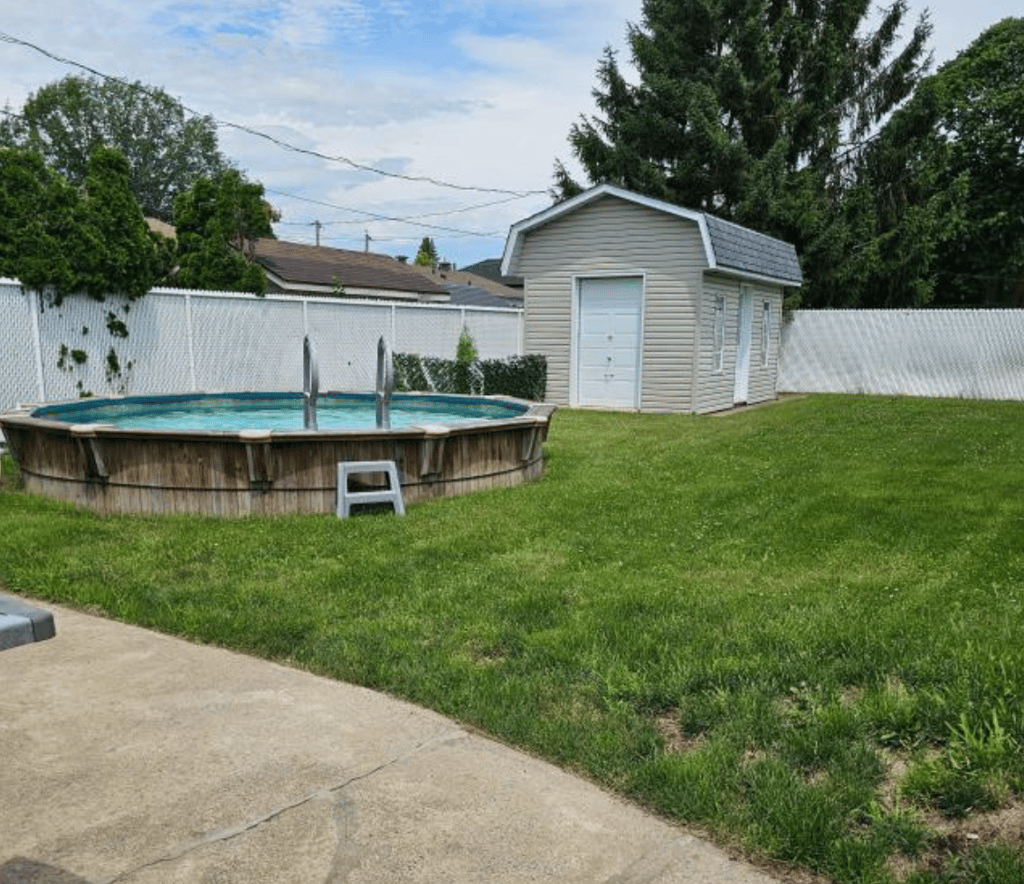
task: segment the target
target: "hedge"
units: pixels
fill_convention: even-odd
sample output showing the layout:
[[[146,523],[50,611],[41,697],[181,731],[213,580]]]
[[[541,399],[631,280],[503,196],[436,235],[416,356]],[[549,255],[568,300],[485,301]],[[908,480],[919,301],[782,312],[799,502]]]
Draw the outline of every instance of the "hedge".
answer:
[[[505,395],[533,401],[543,401],[546,393],[546,356],[534,354],[496,359],[475,360],[470,362],[400,353],[394,353],[393,358],[396,389],[402,391],[416,391],[471,395]]]

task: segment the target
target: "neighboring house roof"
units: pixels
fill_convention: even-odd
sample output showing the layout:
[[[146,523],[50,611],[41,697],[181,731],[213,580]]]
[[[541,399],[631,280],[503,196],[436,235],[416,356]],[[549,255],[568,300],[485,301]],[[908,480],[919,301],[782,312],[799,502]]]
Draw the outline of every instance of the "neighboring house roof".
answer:
[[[523,277],[503,275],[501,270],[502,258],[497,258],[483,260],[471,265],[461,268],[463,272],[468,272],[499,283],[505,286],[522,289],[524,285]]]
[[[424,275],[450,292],[452,296],[452,303],[460,303],[469,306],[484,306],[521,308],[523,304],[523,289],[506,286],[489,278],[469,271],[467,267],[460,270],[411,264],[408,267]]]
[[[475,285],[455,284],[446,284],[445,287],[450,295],[450,302],[455,305],[481,307],[510,308],[523,308],[523,296],[513,297],[501,297]]]
[[[255,243],[254,257],[267,273],[269,281],[284,292],[307,293],[330,295],[339,283],[347,295],[370,297],[400,297],[424,300],[448,300],[448,293],[444,288],[407,265],[388,255],[285,242],[273,239],[258,239]]]
[[[526,233],[602,198],[614,197],[695,222],[699,229],[709,269],[788,286],[801,286],[803,279],[795,247],[791,244],[702,212],[687,209],[604,183],[512,225],[507,241],[501,267],[503,273],[508,273],[519,253]]]

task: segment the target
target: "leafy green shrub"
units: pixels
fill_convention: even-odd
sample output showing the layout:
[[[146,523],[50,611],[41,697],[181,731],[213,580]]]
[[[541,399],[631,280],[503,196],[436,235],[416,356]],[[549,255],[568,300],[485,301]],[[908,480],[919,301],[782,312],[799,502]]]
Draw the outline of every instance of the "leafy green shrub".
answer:
[[[535,401],[542,401],[546,395],[547,365],[545,356],[538,354],[528,354],[521,356],[514,356],[502,359],[481,360],[480,364],[484,375],[484,388],[486,393],[504,395]]]
[[[456,354],[456,362],[470,364],[479,358],[479,354],[471,335],[467,327],[464,325],[457,345]]]

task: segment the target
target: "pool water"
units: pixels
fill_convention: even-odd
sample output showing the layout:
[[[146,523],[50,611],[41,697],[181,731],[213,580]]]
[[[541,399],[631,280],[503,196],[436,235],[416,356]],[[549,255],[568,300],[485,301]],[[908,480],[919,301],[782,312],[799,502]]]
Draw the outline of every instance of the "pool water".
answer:
[[[304,431],[302,394],[292,393],[273,394],[253,393],[146,397],[136,396],[113,400],[85,400],[37,408],[33,417],[76,424],[108,424],[129,429],[224,431],[255,430]],[[473,397],[451,397],[395,394],[391,399],[390,420],[393,429],[430,424],[447,424],[515,418],[525,412],[526,406]],[[373,394],[324,393],[320,395],[317,407],[317,425],[320,430],[376,430],[376,406]]]

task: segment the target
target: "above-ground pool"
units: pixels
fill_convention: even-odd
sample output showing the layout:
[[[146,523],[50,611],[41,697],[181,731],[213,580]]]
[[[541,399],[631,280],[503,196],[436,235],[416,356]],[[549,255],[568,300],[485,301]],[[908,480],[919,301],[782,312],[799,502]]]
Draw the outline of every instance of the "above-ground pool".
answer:
[[[390,404],[391,429],[377,429],[374,394],[323,393],[318,399],[317,431],[304,428],[302,393],[228,393],[87,399],[41,406],[0,415],[0,427],[21,470],[27,491],[77,503],[99,512],[162,513],[176,512],[226,516],[286,513],[333,513],[336,507],[338,463],[358,461],[395,461],[405,502],[519,484],[543,474],[543,446],[554,407],[503,397],[470,397],[427,394],[394,394]]]

